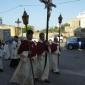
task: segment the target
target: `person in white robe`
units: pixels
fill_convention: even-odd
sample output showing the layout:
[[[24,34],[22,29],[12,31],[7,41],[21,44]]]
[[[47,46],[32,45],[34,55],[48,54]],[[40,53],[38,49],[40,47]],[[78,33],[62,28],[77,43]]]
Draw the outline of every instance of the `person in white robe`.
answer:
[[[0,41],[0,72],[3,72],[3,46],[1,42],[1,39]]]
[[[38,74],[38,77],[39,79],[38,80],[42,81],[42,82],[49,83],[50,81],[49,80],[48,77],[49,77],[49,56],[48,56],[48,45],[46,45],[46,41],[45,41],[45,34],[44,33],[41,33],[39,35],[40,40],[38,41],[38,43],[37,43],[37,62],[38,62],[38,65],[37,65],[37,74]],[[47,53],[47,61],[45,62],[46,53]],[[46,64],[45,64],[46,63]]]
[[[28,30],[27,33],[27,40],[22,41],[22,42],[19,48],[18,53],[20,56],[20,61],[17,68],[16,69],[10,81],[10,82],[14,82],[20,85],[34,85],[34,80],[33,67],[32,63],[34,58],[36,55],[36,48],[35,44],[32,40],[33,35],[33,31],[32,30]]]
[[[3,53],[4,57],[4,59],[8,60],[10,57],[9,49],[8,42],[5,42],[4,47]]]
[[[10,67],[15,68],[16,68],[19,62],[20,58],[18,54],[17,53],[18,49],[20,45],[20,41],[18,40],[18,36],[15,36],[13,41],[12,44],[11,48],[12,52],[11,55],[11,59],[12,59],[10,63]]]
[[[59,68],[58,61],[59,63],[58,59],[58,55],[60,55],[59,47],[58,40],[55,36],[54,41],[55,42],[52,42],[51,46],[50,44],[51,52],[51,56],[50,54],[51,60],[51,64],[50,62],[51,66],[51,69],[54,73],[59,74],[60,72],[59,73]]]

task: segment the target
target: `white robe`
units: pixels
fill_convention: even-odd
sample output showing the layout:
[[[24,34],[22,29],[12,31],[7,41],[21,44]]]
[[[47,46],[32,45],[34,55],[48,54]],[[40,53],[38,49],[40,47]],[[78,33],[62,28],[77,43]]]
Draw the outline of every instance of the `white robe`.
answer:
[[[18,56],[17,51],[21,43],[19,42],[13,41],[11,47],[11,51],[12,51],[11,55],[11,59],[18,59],[19,58],[19,54]]]
[[[33,80],[32,71],[30,61],[28,57],[27,58],[28,52],[29,51],[24,51],[23,53],[24,57],[22,61],[21,59],[20,61],[17,68],[16,69],[10,81],[11,82],[15,82],[21,85],[34,85]]]
[[[5,44],[4,47],[4,59],[9,59],[10,55],[9,51],[9,47],[8,44]]]
[[[57,46],[57,50],[53,53],[51,53],[51,56],[50,56],[52,60],[51,63],[52,61],[51,65],[52,63],[51,67],[52,65],[51,69],[53,69],[53,72],[59,72],[58,61],[58,53],[60,53],[59,50],[59,46]]]
[[[3,69],[3,46],[1,46],[0,49],[0,69],[4,70]]]
[[[47,55],[47,63],[46,63],[46,66],[45,69],[44,69],[44,65],[45,65],[45,53],[43,53],[41,56],[38,56],[38,66],[37,66],[37,72],[39,72],[37,73],[38,74],[38,76],[42,80],[48,79],[48,76],[49,76],[49,56]],[[43,71],[44,70],[44,71]]]

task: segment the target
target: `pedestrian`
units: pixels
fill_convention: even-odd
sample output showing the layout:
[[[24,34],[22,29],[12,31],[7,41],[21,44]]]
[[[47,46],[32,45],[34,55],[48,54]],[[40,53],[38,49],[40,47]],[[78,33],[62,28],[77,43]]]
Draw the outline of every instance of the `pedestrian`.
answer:
[[[80,47],[77,49],[81,51],[81,44],[82,44],[80,40],[79,39],[78,46]]]
[[[8,43],[9,42],[5,42],[4,47],[3,53],[4,51],[3,55],[4,53],[4,59],[8,60],[10,56],[9,48]]]
[[[60,54],[59,47],[58,40],[55,36],[54,40],[50,46],[51,50],[51,56],[50,54],[51,60],[52,63],[50,64],[52,64],[51,67],[52,65],[51,69],[54,73],[59,74],[59,68],[58,64],[59,60],[58,62],[58,55]]]
[[[0,72],[3,72],[3,45],[0,39]]]
[[[49,83],[48,76],[49,78],[49,61],[48,50],[48,46],[46,41],[45,40],[45,34],[44,33],[40,33],[39,36],[39,41],[37,43],[37,56],[38,62],[37,60],[38,64],[38,69],[37,69],[39,81],[40,80],[43,82]],[[46,54],[47,52],[47,58],[46,67],[45,64],[45,60]],[[44,69],[44,65],[45,67]]]
[[[11,49],[12,53],[11,54],[11,58],[10,67],[15,68],[16,68],[19,62],[20,58],[17,53],[18,49],[20,45],[21,44],[19,39],[18,36],[14,36],[14,40],[12,42]]]
[[[22,42],[19,48],[18,53],[20,56],[20,60],[19,64],[14,73],[12,77],[10,82],[14,82],[19,84],[22,85],[34,85],[33,78],[34,76],[32,63],[34,60],[35,55],[36,57],[36,47],[33,41],[32,42],[33,32],[32,30],[28,30],[27,33],[27,40],[22,41]]]

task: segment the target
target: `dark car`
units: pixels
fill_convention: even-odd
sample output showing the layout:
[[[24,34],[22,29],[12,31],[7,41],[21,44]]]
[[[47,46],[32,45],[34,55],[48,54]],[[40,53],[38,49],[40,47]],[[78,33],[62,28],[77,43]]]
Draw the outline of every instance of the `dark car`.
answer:
[[[81,49],[85,49],[85,38],[77,37],[71,37],[67,39],[66,44],[66,48],[69,49],[78,49],[79,47],[79,42],[81,42],[81,46],[80,47]]]

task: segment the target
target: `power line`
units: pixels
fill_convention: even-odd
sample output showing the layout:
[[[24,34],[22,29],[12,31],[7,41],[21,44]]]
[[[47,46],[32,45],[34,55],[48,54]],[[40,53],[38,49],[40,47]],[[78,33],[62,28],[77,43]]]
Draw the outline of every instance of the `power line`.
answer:
[[[4,11],[1,11],[0,13],[4,13],[12,11],[18,8],[20,6],[15,6],[17,7],[14,7]]]
[[[5,13],[10,12],[20,7],[33,6],[41,6],[43,5],[36,4],[32,5],[34,4],[30,5],[19,5],[17,6],[4,11],[1,11],[0,13]],[[81,0],[69,0],[71,1],[61,2],[56,4],[64,4],[76,2]]]
[[[37,5],[19,5],[17,6],[4,11],[1,11],[0,13],[5,13],[10,12],[20,7],[32,6],[43,6],[41,5],[35,4]]]
[[[62,4],[71,3],[81,1],[79,0],[69,0],[71,1],[67,1],[58,3],[58,4]]]

